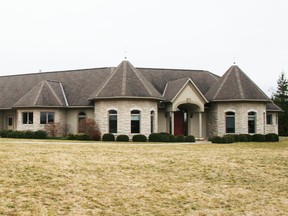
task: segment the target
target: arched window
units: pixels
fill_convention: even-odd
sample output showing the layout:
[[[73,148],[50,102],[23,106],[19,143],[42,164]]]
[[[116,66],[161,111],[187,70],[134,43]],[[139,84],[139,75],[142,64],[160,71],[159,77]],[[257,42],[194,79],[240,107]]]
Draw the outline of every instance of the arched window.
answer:
[[[225,113],[226,121],[226,133],[235,133],[235,113],[233,112],[227,112]]]
[[[138,110],[132,110],[131,113],[131,133],[140,133],[140,111]]]
[[[86,113],[84,112],[79,112],[78,115],[78,131],[79,133],[83,133],[84,131],[84,129],[80,127],[80,122],[85,119],[86,119]]]
[[[249,112],[248,115],[248,133],[256,133],[256,113],[254,112]]]
[[[155,112],[152,110],[150,113],[150,123],[151,133],[154,133],[155,121]]]
[[[109,133],[117,133],[117,111],[115,110],[110,110],[108,111],[109,119]]]

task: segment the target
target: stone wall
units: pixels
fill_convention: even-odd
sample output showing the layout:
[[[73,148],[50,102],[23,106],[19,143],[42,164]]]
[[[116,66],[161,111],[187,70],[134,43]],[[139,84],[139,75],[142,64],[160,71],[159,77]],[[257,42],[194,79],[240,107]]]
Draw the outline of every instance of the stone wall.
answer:
[[[276,113],[269,113],[272,114],[272,124],[266,124],[266,133],[274,133],[278,134],[278,114]]]
[[[218,136],[221,136],[225,135],[226,125],[225,113],[231,111],[231,112],[235,112],[235,130],[236,128],[235,134],[247,134],[248,132],[248,113],[252,111],[252,112],[256,112],[256,133],[260,134],[264,134],[265,133],[266,111],[266,104],[262,102],[226,102],[222,103],[218,103],[217,107],[218,123]]]
[[[60,123],[66,123],[66,111],[62,109],[18,109],[17,112],[16,117],[17,115],[17,126],[16,130],[30,130],[34,131],[41,130],[45,130],[45,124],[40,124],[40,112],[53,112],[55,113],[54,120],[55,123],[59,122]],[[33,124],[23,124],[23,112],[33,112]]]
[[[207,134],[208,138],[210,138],[218,135],[218,105],[216,104],[211,104],[211,106],[209,110],[207,112]]]
[[[154,129],[155,128],[154,132],[158,132],[158,112],[157,101],[153,100],[126,99],[125,100],[117,99],[112,100],[104,100],[95,102],[95,120],[99,127],[102,134],[109,132],[108,113],[109,110],[117,110],[117,120],[118,124],[117,126],[118,130],[116,135],[123,134],[127,135],[131,137],[135,134],[131,134],[131,110],[138,110],[141,112],[140,117],[141,115],[140,124],[140,134],[143,134],[147,136],[151,133],[150,112],[153,110],[155,113]]]

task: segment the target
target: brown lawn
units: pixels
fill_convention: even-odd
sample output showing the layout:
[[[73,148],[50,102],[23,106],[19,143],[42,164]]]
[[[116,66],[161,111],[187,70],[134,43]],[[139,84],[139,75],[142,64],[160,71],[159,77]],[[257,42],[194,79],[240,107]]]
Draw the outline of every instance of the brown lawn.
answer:
[[[58,144],[54,142],[40,143],[35,142],[30,144],[20,140],[18,145],[14,140],[0,139],[0,215],[125,215],[288,215],[288,141],[284,140],[279,143],[242,143],[226,145],[209,144],[197,145],[193,144],[179,145],[164,144],[150,145],[108,143]]]

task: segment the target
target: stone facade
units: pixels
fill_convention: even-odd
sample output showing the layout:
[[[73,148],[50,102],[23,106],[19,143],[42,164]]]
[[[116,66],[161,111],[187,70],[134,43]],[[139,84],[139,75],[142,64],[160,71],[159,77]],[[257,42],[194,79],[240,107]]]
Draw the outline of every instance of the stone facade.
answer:
[[[218,107],[217,103],[215,104],[211,104],[211,106],[208,112],[207,113],[207,136],[210,138],[218,135]]]
[[[17,112],[17,123],[16,130],[22,131],[23,130],[30,130],[34,131],[41,130],[45,130],[45,124],[40,124],[40,112],[53,112],[55,113],[54,118],[54,122],[57,123],[57,122],[62,123],[66,123],[66,111],[62,109],[18,109]],[[23,113],[26,112],[33,112],[33,124],[23,124]]]
[[[108,113],[109,110],[117,110],[117,116],[118,130],[115,135],[125,134],[131,137],[135,134],[131,134],[131,110],[140,110],[140,134],[143,134],[147,136],[151,133],[151,117],[150,115],[151,111],[154,111],[154,132],[158,132],[158,122],[157,124],[158,114],[157,101],[153,100],[128,99],[125,100],[121,99],[116,100],[103,100],[95,102],[95,120],[99,127],[102,134],[109,132]]]
[[[278,134],[278,113],[268,113],[272,115],[272,120],[271,124],[268,124],[267,122],[265,130],[266,135],[268,133],[273,133]]]
[[[213,104],[209,112],[208,125],[209,137],[216,136],[222,136],[226,134],[226,119],[225,112],[235,112],[235,134],[248,134],[248,112],[256,112],[256,129],[255,133],[261,134],[265,134],[266,118],[266,104],[262,102],[223,102],[221,103]]]

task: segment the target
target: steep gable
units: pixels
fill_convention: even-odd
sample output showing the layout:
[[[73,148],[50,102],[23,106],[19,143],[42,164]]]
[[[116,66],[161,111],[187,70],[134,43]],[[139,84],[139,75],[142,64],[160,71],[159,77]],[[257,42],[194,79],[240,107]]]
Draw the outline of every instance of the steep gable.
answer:
[[[232,65],[228,70],[210,89],[205,95],[209,101],[228,101],[232,100],[243,101],[264,101],[268,102],[270,100],[260,88],[236,65]]]
[[[64,107],[68,106],[68,104],[65,93],[63,87],[61,83],[57,81],[45,80],[43,80],[33,88],[13,105],[13,107],[28,107],[43,106]]]

